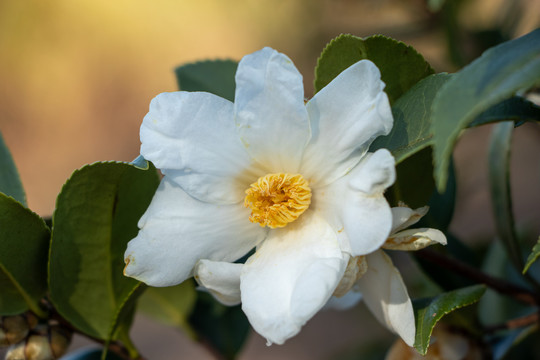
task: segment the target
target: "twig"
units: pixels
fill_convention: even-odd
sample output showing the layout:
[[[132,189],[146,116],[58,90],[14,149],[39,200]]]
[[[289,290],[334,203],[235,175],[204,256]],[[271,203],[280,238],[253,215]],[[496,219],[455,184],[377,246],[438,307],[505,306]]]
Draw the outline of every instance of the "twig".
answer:
[[[525,326],[530,325],[539,321],[539,314],[537,312],[521,317],[509,320],[506,322],[499,324],[492,325],[485,328],[485,333],[493,333],[502,330],[510,330],[520,328]]]
[[[473,267],[458,260],[449,257],[429,249],[424,249],[415,253],[418,256],[457,273],[475,282],[484,284],[491,288],[499,293],[510,296],[521,302],[532,305],[540,305],[540,296],[534,292],[522,287],[498,278],[493,277]]]

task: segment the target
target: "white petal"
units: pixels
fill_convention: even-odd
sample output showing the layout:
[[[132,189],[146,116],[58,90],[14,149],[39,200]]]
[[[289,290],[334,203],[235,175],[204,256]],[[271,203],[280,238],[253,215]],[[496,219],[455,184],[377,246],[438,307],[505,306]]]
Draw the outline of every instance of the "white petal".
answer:
[[[145,117],[140,131],[141,143],[141,155],[153,163],[192,196],[203,201],[223,204],[240,202],[243,198],[245,189],[260,176],[240,140],[233,118],[233,103],[209,93],[197,92],[175,92],[160,94],[151,101],[149,113]]]
[[[217,205],[201,202],[187,195],[177,184],[165,177],[162,181],[148,209],[139,222],[140,230],[136,238],[131,240],[125,253],[126,265],[124,272],[126,276],[133,277],[152,286],[170,286],[180,283],[190,276],[193,267],[199,259],[206,259],[222,261],[235,261],[259,243],[266,236],[266,230],[248,221],[250,211],[240,204],[232,205]]]
[[[408,229],[391,235],[387,240],[383,246],[383,248],[391,250],[412,251],[416,251],[437,243],[444,245],[447,243],[445,235],[440,231],[436,229],[426,228],[422,228],[418,229]]]
[[[348,174],[326,187],[313,189],[312,203],[311,207],[328,221],[337,233],[343,250],[355,256],[365,255],[378,249],[386,240],[390,233],[392,222],[392,214],[389,206],[382,192],[395,181],[394,159],[387,150],[382,149],[372,154],[366,154],[359,164]]]
[[[370,310],[381,323],[400,336],[409,346],[413,346],[415,338],[415,319],[412,304],[406,288],[399,271],[394,267],[390,258],[381,250],[373,253],[367,256],[368,270],[364,276],[359,279],[357,285],[364,297],[364,301]]]
[[[206,289],[218,300],[222,303],[229,306],[236,305],[241,302],[240,293],[240,276],[243,264],[205,260],[200,260],[196,265],[194,269],[194,277],[198,284]]]
[[[304,95],[302,77],[290,59],[286,56],[270,48],[266,48],[246,56],[240,61],[236,75],[235,112],[236,123],[243,143],[250,155],[265,167],[271,173],[285,172],[297,173],[305,144],[309,141],[310,133],[309,123],[304,103]]]
[[[391,209],[393,218],[392,233],[395,233],[408,227],[416,223],[428,212],[429,208],[428,206],[421,207],[414,210],[404,206],[400,206],[398,207],[394,207]]]
[[[325,309],[340,310],[346,310],[350,309],[360,302],[363,298],[362,293],[352,290],[341,297],[332,296],[329,300],[325,306]]]
[[[282,344],[289,338],[297,334],[302,326],[319,310],[325,305],[343,275],[349,257],[342,254],[334,232],[328,224],[308,209],[299,219],[283,228],[271,231],[268,237],[248,260],[243,269],[241,277],[241,285],[242,307],[254,329],[271,343]]]
[[[380,135],[385,135],[389,133],[393,124],[393,119],[387,95],[383,90],[385,85],[380,79],[380,73],[377,67],[368,60],[362,60],[346,69],[330,83],[316,94],[306,105],[310,117],[312,133],[311,141],[306,148],[302,165],[301,173],[308,177],[310,181],[320,186],[330,183],[349,172],[359,161],[375,138]]]

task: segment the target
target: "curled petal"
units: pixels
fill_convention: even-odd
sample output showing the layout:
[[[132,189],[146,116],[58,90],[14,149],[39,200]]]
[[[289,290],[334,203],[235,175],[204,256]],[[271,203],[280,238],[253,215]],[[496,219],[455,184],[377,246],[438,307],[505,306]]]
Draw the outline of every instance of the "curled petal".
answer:
[[[422,228],[418,229],[411,229],[402,231],[391,235],[387,240],[383,246],[383,248],[391,250],[416,251],[437,243],[444,245],[447,243],[445,235],[440,231],[436,229],[426,228]]]
[[[326,304],[343,275],[349,255],[342,254],[334,232],[326,222],[309,210],[301,217],[286,227],[271,231],[268,237],[248,260],[242,269],[241,284],[242,307],[254,329],[271,343],[282,344],[289,338],[297,334],[302,326],[319,310]]]
[[[173,92],[158,95],[151,101],[149,113],[145,117],[140,131],[141,143],[141,153],[145,159],[152,161],[163,173],[178,184],[190,195],[202,201],[225,204],[236,203],[242,201],[246,187],[259,176],[260,171],[250,158],[239,138],[233,116],[233,103],[209,93],[197,92]]]
[[[399,271],[394,267],[390,258],[381,250],[367,255],[368,271],[358,280],[357,284],[358,288],[363,295],[366,304],[370,310],[381,323],[400,336],[409,346],[413,346],[415,338],[415,321],[413,309],[411,301]]]
[[[224,262],[219,262],[207,260],[200,260],[196,265],[193,272],[195,279],[200,286],[207,290],[219,301],[225,305],[231,306],[239,304],[241,302],[240,291],[240,276],[243,264]]]
[[[341,73],[331,82],[314,96],[306,105],[311,123],[312,135],[311,140],[306,148],[301,172],[307,176],[316,186],[323,186],[332,182],[349,172],[357,164],[368,149],[372,141],[379,135],[385,135],[389,133],[393,124],[393,119],[387,95],[383,90],[385,85],[380,79],[380,73],[377,67],[369,60],[362,60],[352,65]]]
[[[390,233],[392,222],[392,214],[389,206],[382,192],[395,181],[394,159],[387,150],[382,149],[372,154],[368,153],[350,173],[326,187],[314,189],[311,207],[329,222],[336,232],[343,251],[349,252],[353,256],[365,255],[378,249],[386,240]]]
[[[242,141],[247,152],[270,173],[288,172],[297,174],[304,148],[310,137],[310,127],[307,113],[304,103],[304,94],[302,76],[288,57],[270,48],[266,48],[246,56],[240,61],[236,75],[235,112],[236,123]]]
[[[419,221],[423,216],[427,214],[429,207],[427,206],[421,207],[414,210],[404,206],[400,206],[398,207],[394,207],[390,210],[392,210],[393,223],[391,232],[394,233],[403,230]]]
[[[191,197],[174,182],[165,175],[148,209],[138,223],[140,230],[137,236],[129,242],[125,255],[126,266],[124,270],[125,275],[135,278],[152,286],[172,286],[180,283],[192,275],[192,270],[198,260],[203,259],[222,261],[234,261],[244,255],[266,237],[266,230],[248,221],[249,212],[242,204],[228,205],[217,205],[201,202]]]

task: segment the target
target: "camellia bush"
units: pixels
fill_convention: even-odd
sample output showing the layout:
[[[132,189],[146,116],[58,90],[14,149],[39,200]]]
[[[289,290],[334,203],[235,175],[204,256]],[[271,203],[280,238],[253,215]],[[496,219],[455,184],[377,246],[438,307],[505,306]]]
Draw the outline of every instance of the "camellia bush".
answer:
[[[529,121],[538,126],[540,108],[529,100],[540,84],[540,29],[521,37],[495,46],[456,73],[437,73],[415,48],[385,36],[358,37],[344,34],[332,40],[320,54],[315,71],[315,96],[305,99],[301,75],[287,56],[267,47],[239,60],[206,61],[180,66],[175,72],[181,91],[161,94],[153,100],[141,126],[141,155],[131,163],[109,161],[86,165],[75,171],[60,191],[52,218],[42,218],[27,207],[24,190],[7,147],[0,137],[0,345],[7,347],[6,359],[55,359],[63,357],[75,332],[101,344],[103,350],[64,355],[66,359],[152,359],[152,354],[140,354],[129,335],[134,315],[139,310],[173,327],[182,328],[219,358],[234,359],[251,329],[277,347],[300,332],[303,325],[324,308],[348,309],[363,301],[376,319],[399,339],[386,354],[388,360],[436,353],[446,359],[533,358],[538,334],[540,295],[540,239],[516,235],[509,188],[509,154],[513,129]],[[462,131],[494,122],[489,151],[490,187],[498,241],[487,250],[472,250],[447,231],[453,214],[456,188],[452,151]],[[393,265],[392,254],[405,251],[410,255],[431,285],[423,298],[411,298],[399,270]],[[510,265],[510,269],[488,274],[481,269],[487,261]],[[489,307],[498,323],[489,323],[482,314]]]

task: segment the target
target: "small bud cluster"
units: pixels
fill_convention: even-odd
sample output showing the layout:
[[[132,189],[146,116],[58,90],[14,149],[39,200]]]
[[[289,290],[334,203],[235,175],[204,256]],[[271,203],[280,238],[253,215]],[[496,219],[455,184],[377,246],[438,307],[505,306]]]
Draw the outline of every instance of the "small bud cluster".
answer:
[[[0,317],[0,346],[9,346],[4,360],[55,360],[64,354],[71,341],[73,333],[57,324],[38,324],[37,318],[30,313],[21,315]]]

